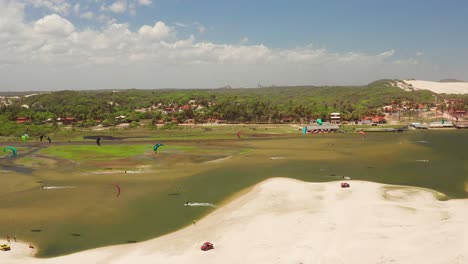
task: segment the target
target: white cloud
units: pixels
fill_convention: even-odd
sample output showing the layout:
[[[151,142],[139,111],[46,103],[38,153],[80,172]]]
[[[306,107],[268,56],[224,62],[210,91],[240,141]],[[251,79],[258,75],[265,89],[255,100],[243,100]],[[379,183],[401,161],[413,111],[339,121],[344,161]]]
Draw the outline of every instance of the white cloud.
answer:
[[[418,51],[417,53],[416,51],[416,56],[420,57],[420,56],[424,55],[424,53],[420,51]]]
[[[392,50],[385,51],[379,54],[378,56],[383,59],[389,58],[393,56],[395,54],[395,50],[392,49]]]
[[[90,11],[85,11],[87,12],[82,13],[80,17],[86,19],[90,20],[93,19],[94,15],[94,13]]]
[[[100,14],[97,18],[98,21],[102,23],[104,23],[108,25],[116,22],[116,19],[112,17],[105,14]]]
[[[240,41],[240,44],[247,44],[249,40],[247,37],[243,37]]]
[[[418,63],[420,62],[416,59],[412,58],[406,58],[408,59],[403,59],[395,60],[394,63],[397,64],[414,65],[420,64]]]
[[[173,24],[179,27],[187,27],[187,24],[179,22],[176,22]]]
[[[125,0],[119,0],[117,1],[116,1],[109,6],[109,10],[113,12],[118,14],[119,13],[124,13],[127,9],[127,1]]]
[[[74,31],[74,27],[72,23],[66,19],[56,14],[52,14],[54,15],[49,15],[44,17],[40,19],[34,23],[34,30],[39,33],[53,35],[60,35],[65,36],[70,34]]]
[[[24,26],[22,22],[23,20],[23,5],[16,3],[8,1],[9,2],[3,2],[0,0],[0,34],[10,33],[14,33],[21,30]]]
[[[130,87],[153,88],[169,86],[174,87],[216,87],[228,84],[235,86],[255,86],[259,83],[292,84],[317,84],[361,83],[381,78],[393,78],[399,75],[406,76],[425,65],[412,58],[395,58],[397,52],[391,49],[376,53],[354,52],[336,52],[323,48],[308,46],[293,48],[272,48],[266,45],[249,45],[247,38],[242,39],[238,45],[197,40],[194,35],[199,24],[173,24],[179,27],[185,26],[193,31],[189,38],[178,38],[175,29],[160,21],[152,25],[144,25],[135,31],[126,23],[117,23],[115,19],[105,14],[93,13],[84,7],[80,7],[80,16],[86,19],[96,18],[105,23],[101,29],[77,29],[69,20],[57,14],[48,15],[34,22],[26,22],[24,18],[24,5],[0,0],[0,87],[21,87],[25,89],[42,88],[46,89],[83,88],[126,88]],[[27,72],[29,78],[23,78]]]
[[[162,22],[158,20],[153,27],[146,25],[142,26],[138,31],[138,33],[142,36],[146,38],[157,39],[163,39],[169,36],[171,29]]]
[[[26,0],[27,3],[37,8],[45,8],[57,13],[67,16],[69,14],[70,4],[65,0]]]
[[[143,6],[148,6],[152,4],[152,0],[138,0],[138,4],[139,4]]]

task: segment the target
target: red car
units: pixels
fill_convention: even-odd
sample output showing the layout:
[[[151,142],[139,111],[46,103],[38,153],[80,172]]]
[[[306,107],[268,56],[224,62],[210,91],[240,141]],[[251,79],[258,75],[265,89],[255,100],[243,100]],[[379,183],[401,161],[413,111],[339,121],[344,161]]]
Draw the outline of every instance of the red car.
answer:
[[[207,251],[213,249],[214,249],[214,245],[213,244],[209,242],[205,242],[201,247],[202,252],[203,251]]]
[[[350,186],[350,184],[345,182],[344,182],[342,183],[341,184],[341,188],[349,188]]]

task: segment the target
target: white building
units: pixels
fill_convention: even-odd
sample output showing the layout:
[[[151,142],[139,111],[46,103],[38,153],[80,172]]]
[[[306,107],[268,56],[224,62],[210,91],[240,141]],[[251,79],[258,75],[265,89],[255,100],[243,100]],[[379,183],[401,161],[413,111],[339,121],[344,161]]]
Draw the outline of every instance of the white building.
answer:
[[[341,117],[340,113],[331,113],[330,115],[330,119],[331,123],[340,123],[341,121]]]

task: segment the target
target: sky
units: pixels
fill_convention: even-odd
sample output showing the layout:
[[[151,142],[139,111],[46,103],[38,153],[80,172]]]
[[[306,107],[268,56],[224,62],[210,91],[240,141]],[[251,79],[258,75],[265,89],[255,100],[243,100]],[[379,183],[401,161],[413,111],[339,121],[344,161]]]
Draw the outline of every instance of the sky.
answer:
[[[82,0],[0,0],[0,91],[62,90],[77,89],[127,89],[192,88],[249,87],[279,85],[363,85],[378,79],[408,79],[437,80],[448,78],[468,80],[468,1],[460,0],[359,0],[329,0],[325,1],[305,0],[283,1],[277,0]]]

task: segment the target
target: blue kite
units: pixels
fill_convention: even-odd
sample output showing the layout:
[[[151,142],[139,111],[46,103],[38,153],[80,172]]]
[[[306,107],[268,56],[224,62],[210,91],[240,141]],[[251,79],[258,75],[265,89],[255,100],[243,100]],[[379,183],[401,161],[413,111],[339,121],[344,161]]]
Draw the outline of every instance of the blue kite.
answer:
[[[165,148],[164,144],[160,143],[156,143],[158,144],[154,145],[153,150],[156,152],[157,151],[159,147],[164,146]]]

